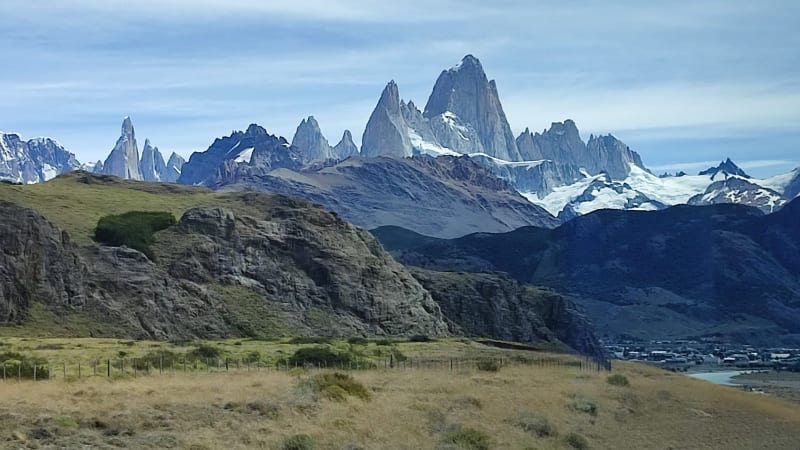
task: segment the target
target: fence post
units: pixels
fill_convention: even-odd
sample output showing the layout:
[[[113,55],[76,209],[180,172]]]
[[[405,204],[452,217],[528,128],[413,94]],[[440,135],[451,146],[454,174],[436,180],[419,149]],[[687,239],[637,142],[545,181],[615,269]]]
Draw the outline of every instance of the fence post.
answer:
[[[107,359],[107,375],[110,379],[111,373],[111,366],[110,359]]]
[[[81,364],[82,363],[78,362],[78,377],[79,381],[81,377]]]
[[[121,370],[123,377],[124,375],[124,360],[125,362],[124,358],[121,358]]]
[[[163,374],[163,354],[161,354],[159,360],[159,374]]]
[[[37,365],[34,361],[33,368],[33,381],[36,381],[37,375]]]

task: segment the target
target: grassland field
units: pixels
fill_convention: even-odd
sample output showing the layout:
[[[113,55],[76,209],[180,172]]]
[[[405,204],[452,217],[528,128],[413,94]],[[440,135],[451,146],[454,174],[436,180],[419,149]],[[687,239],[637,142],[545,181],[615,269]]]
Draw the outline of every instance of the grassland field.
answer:
[[[800,438],[800,408],[793,402],[712,384],[639,364],[618,362],[612,373],[582,370],[568,366],[541,366],[510,363],[494,371],[464,365],[451,371],[447,365],[417,366],[413,369],[383,369],[343,371],[340,376],[329,370],[239,370],[223,373],[198,370],[133,377],[56,377],[49,381],[0,381],[0,448],[31,448],[346,449],[736,449],[796,449]],[[265,360],[279,358],[305,347],[322,345],[368,355],[376,350],[396,349],[409,357],[423,359],[493,358],[514,361],[554,358],[569,361],[573,356],[534,351],[500,349],[463,339],[425,342],[366,342],[293,343],[289,340],[272,341],[236,340],[172,343],[102,339],[50,339],[30,338],[2,338],[0,352],[13,351],[51,360],[92,360],[124,352],[132,357],[157,348],[188,352],[201,345],[216,347],[231,358],[257,351]],[[622,377],[629,383],[608,383],[610,375]]]

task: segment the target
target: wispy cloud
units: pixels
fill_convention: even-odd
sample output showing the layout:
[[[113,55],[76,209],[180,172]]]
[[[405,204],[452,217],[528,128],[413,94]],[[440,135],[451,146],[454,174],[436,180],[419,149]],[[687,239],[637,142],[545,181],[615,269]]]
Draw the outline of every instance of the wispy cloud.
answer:
[[[710,161],[734,152],[728,148],[698,142],[737,135],[752,141],[775,132],[800,138],[800,59],[786,49],[800,47],[800,3],[789,0],[772,2],[769,7],[746,0],[643,2],[637,0],[534,3],[522,0],[479,1],[417,0],[395,3],[360,0],[310,0],[284,1],[140,0],[132,3],[115,0],[5,0],[1,6],[0,51],[7,63],[0,76],[4,105],[0,110],[0,128],[13,128],[27,135],[53,135],[87,159],[103,158],[114,141],[122,115],[133,114],[138,133],[152,137],[163,148],[186,151],[206,148],[215,136],[257,121],[274,132],[290,137],[301,117],[316,115],[331,142],[349,127],[357,141],[385,82],[396,79],[403,97],[423,106],[438,73],[469,52],[481,58],[490,78],[496,78],[508,118],[516,132],[528,127],[539,129],[569,117],[576,120],[584,134],[613,132],[659,166],[671,161],[686,161],[687,146],[695,149],[691,157]],[[762,159],[787,159],[798,139],[785,139],[751,150]],[[682,139],[680,148],[668,146],[677,139]]]

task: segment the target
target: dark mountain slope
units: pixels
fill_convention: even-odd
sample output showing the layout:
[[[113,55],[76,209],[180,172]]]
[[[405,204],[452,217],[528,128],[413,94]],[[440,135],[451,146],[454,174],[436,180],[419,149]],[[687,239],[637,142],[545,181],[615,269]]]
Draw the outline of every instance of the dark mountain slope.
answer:
[[[740,339],[776,341],[775,332],[792,341],[792,334],[800,333],[800,263],[797,251],[800,247],[800,202],[794,201],[778,213],[765,216],[755,209],[736,205],[718,205],[706,207],[679,206],[656,212],[615,211],[605,210],[577,218],[553,230],[526,228],[496,235],[481,233],[450,240],[422,240],[396,229],[380,229],[373,232],[401,262],[430,268],[478,271],[495,270],[509,273],[518,280],[551,287],[580,299],[591,313],[590,317],[601,330],[610,335],[632,334],[639,337],[684,337],[693,335],[722,334]]]

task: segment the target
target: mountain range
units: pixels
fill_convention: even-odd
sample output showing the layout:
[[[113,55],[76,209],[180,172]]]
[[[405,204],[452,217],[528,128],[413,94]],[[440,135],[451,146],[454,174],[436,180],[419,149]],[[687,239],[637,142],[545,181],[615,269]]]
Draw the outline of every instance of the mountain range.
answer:
[[[504,111],[495,81],[488,79],[479,60],[468,54],[456,65],[440,73],[423,110],[401,98],[398,85],[393,81],[388,82],[367,122],[360,151],[347,129],[338,143],[331,147],[314,116],[301,120],[292,140],[275,141],[265,129],[256,125],[216,140],[206,151],[193,153],[185,167],[183,159],[174,152],[166,163],[157,148],[146,141],[140,158],[131,119],[124,120],[121,135],[106,161],[95,164],[95,171],[130,179],[206,185],[221,189],[247,185],[248,189],[275,190],[314,199],[360,225],[368,227],[391,224],[408,224],[415,214],[382,207],[385,192],[414,191],[413,181],[394,176],[377,181],[370,171],[364,171],[364,180],[348,168],[354,165],[383,166],[382,170],[416,170],[420,165],[414,158],[425,155],[437,158],[443,156],[469,159],[486,168],[485,179],[469,189],[482,192],[481,185],[495,184],[488,177],[497,178],[561,222],[600,209],[655,210],[678,204],[705,205],[732,202],[756,207],[765,212],[774,212],[800,193],[799,171],[761,180],[752,178],[729,159],[696,175],[682,174],[657,176],[649,171],[638,154],[613,135],[591,136],[584,142],[574,121],[555,122],[539,133],[526,129],[514,138]],[[82,167],[77,161],[50,149],[45,156],[29,145],[9,144],[13,139],[7,137],[0,158],[0,178],[26,183],[46,180],[56,174]],[[459,231],[507,231],[520,224],[543,225],[541,209],[525,207],[533,218],[507,221],[508,211],[494,211],[497,201],[484,209],[495,220],[479,220],[459,230],[436,224],[415,231],[449,238]],[[371,161],[345,163],[347,189],[342,187],[343,179],[326,175],[340,172],[336,164],[358,156]],[[332,181],[333,186],[320,186],[320,174]],[[449,201],[446,196],[433,199],[433,205]],[[385,157],[399,159],[400,163],[387,163]],[[483,217],[483,212],[474,210],[472,216]],[[387,215],[386,221],[369,216]],[[514,195],[511,201],[515,206],[520,196]],[[371,203],[369,212],[359,205]],[[411,201],[420,201],[419,197],[408,196]]]
[[[722,204],[703,207],[677,206],[654,212],[602,210],[578,217],[554,229],[526,227],[507,233],[478,233],[451,240],[428,237],[397,227],[384,227],[372,231],[385,247],[403,264],[435,270],[474,272],[505,272],[518,281],[548,287],[568,296],[584,307],[602,337],[613,340],[632,338],[636,339],[719,338],[751,343],[797,345],[800,341],[800,200],[795,199],[775,213],[765,215],[758,209],[741,205]]]

